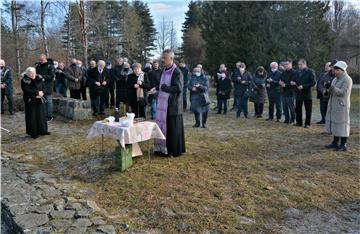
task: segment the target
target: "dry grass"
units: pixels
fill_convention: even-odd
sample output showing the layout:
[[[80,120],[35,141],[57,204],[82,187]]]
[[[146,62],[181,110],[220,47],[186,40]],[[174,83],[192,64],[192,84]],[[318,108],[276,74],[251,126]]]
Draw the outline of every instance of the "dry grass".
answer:
[[[209,118],[209,129],[194,129],[190,127],[193,123],[193,115],[185,114],[187,151],[183,157],[175,158],[152,157],[150,162],[146,156],[135,159],[133,167],[124,173],[119,173],[113,169],[113,153],[117,143],[113,140],[105,138],[105,154],[100,153],[100,139],[88,140],[84,138],[91,122],[80,122],[56,123],[57,128],[51,136],[39,140],[31,146],[25,141],[17,143],[15,148],[10,140],[21,137],[20,133],[3,140],[9,145],[3,146],[7,151],[14,153],[24,153],[37,148],[38,144],[47,144],[49,148],[35,152],[32,162],[40,165],[54,174],[67,177],[84,188],[90,188],[96,192],[94,199],[120,222],[126,222],[133,228],[153,230],[160,230],[165,233],[177,232],[177,224],[184,223],[190,226],[186,231],[201,232],[207,230],[219,230],[227,233],[250,232],[277,232],[277,226],[283,218],[283,210],[290,207],[305,209],[315,208],[328,211],[334,210],[342,204],[359,199],[360,132],[357,126],[359,119],[354,119],[352,133],[349,142],[350,151],[343,153],[338,153],[324,149],[323,146],[331,141],[331,137],[323,133],[323,127],[317,126],[307,129],[256,119],[236,119],[231,111],[227,116],[211,114]],[[357,118],[359,113],[360,94],[354,91],[352,98],[353,102],[352,116]],[[240,225],[238,221],[240,216],[244,216],[255,219],[256,223],[251,225]],[[145,155],[153,142],[141,143]],[[318,110],[315,105],[314,112]]]

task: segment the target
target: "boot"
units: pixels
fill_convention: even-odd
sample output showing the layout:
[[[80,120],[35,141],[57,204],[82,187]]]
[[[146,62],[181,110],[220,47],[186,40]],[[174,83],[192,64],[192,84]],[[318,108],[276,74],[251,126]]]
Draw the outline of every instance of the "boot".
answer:
[[[338,148],[339,137],[334,136],[334,139],[332,143],[328,145],[325,146],[325,148],[330,149],[334,149]]]

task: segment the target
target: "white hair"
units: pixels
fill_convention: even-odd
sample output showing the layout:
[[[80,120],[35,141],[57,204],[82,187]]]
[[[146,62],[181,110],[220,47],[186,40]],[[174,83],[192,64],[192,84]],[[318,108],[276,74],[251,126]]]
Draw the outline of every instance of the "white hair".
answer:
[[[100,65],[106,66],[106,64],[104,60],[99,60],[97,63],[98,67]]]
[[[36,74],[36,69],[33,67],[27,67],[24,73],[22,73],[27,75],[31,72],[35,72]]]
[[[270,65],[270,67],[274,66],[278,67],[278,63],[274,61],[275,62],[271,62]]]
[[[5,61],[2,59],[0,59],[0,65],[5,66]]]

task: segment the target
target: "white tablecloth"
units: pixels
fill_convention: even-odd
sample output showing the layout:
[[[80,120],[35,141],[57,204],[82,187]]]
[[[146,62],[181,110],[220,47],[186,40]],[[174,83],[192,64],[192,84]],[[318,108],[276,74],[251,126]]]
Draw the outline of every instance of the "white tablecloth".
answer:
[[[124,149],[126,144],[134,144],[139,142],[146,141],[152,139],[166,139],[161,130],[155,122],[151,122],[147,121],[135,123],[132,127],[122,127],[117,123],[112,124],[106,123],[101,122],[103,121],[96,121],[92,126],[86,138],[91,138],[100,136],[104,135],[110,137],[120,141],[119,142]]]

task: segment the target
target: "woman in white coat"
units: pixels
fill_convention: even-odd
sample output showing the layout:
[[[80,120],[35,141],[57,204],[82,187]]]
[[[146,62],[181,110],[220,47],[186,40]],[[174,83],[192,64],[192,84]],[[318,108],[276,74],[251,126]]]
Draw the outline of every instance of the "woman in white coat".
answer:
[[[335,137],[332,143],[326,146],[326,148],[332,148],[338,151],[347,151],[346,142],[350,134],[350,98],[352,87],[352,80],[350,76],[346,73],[347,64],[343,61],[338,61],[334,66],[335,77],[332,82],[330,87],[328,89],[329,99],[327,112],[326,117],[326,132],[330,133]],[[339,144],[340,139],[340,146]]]

